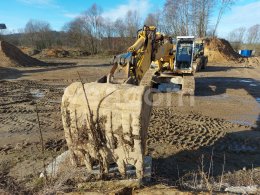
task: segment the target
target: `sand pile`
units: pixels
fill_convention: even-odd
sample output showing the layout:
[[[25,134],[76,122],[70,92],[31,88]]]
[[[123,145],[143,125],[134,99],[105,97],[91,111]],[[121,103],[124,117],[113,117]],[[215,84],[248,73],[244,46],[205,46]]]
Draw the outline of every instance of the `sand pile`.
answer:
[[[47,48],[49,49],[44,49],[40,52],[39,56],[45,58],[58,58],[75,57],[79,57],[88,56],[91,54],[88,51],[84,50],[70,48],[66,49],[58,48]]]
[[[5,67],[10,67],[25,66],[23,67],[30,66],[36,66],[47,65],[47,63],[41,61],[31,57],[25,54],[19,49],[13,45],[5,41],[0,41],[0,66]]]
[[[69,56],[69,52],[67,50],[61,49],[56,49],[53,48],[49,49],[45,49],[41,51],[41,56],[51,58],[59,57],[58,58],[68,57]]]
[[[22,47],[19,47],[20,50],[27,55],[32,56],[37,54],[40,53],[40,50],[34,49],[30,47],[20,46]]]
[[[259,56],[257,57],[252,57],[246,58],[245,62],[247,63],[247,66],[260,66],[260,57]]]
[[[227,41],[224,39],[210,38],[205,40],[205,55],[209,56],[208,57],[208,61],[211,62],[217,63],[226,62],[244,62],[244,59],[236,52],[234,50],[228,41]]]

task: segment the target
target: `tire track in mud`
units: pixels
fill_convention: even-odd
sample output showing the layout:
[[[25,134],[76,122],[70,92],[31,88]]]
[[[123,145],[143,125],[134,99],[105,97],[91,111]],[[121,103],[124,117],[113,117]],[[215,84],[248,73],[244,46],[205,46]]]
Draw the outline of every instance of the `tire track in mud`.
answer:
[[[154,107],[153,109],[149,127],[148,130],[148,137],[147,141],[148,153],[154,157],[165,156],[171,155],[184,150],[195,150],[201,147],[213,145],[215,142],[226,134],[226,130],[236,127],[236,125],[224,120],[225,119],[213,118],[195,113],[184,114],[184,113],[177,112],[170,108],[158,108]]]
[[[25,133],[27,134],[35,130],[39,127],[36,118],[35,102],[37,102],[38,110],[39,115],[40,113],[40,122],[41,126],[45,129],[56,130],[62,130],[62,126],[60,116],[60,103],[63,92],[64,86],[62,85],[47,85],[36,82],[36,81],[21,80],[19,81],[0,81],[0,122],[0,132],[19,133]],[[35,97],[34,91],[44,94],[42,97]]]
[[[220,118],[214,118],[193,112],[183,113],[179,111],[175,111],[174,108],[154,107],[148,130],[147,148],[147,152],[153,159],[153,165],[154,179],[159,182],[175,185],[179,181],[187,176],[191,173],[197,173],[198,169],[202,162],[203,157],[204,159],[205,166],[210,166],[211,158],[213,159],[214,163],[214,177],[217,177],[223,174],[223,159],[225,159],[225,171],[230,172],[244,168],[251,169],[252,165],[259,166],[260,158],[259,159],[260,143],[260,138],[256,135],[254,131],[250,131],[250,126],[239,125]]]

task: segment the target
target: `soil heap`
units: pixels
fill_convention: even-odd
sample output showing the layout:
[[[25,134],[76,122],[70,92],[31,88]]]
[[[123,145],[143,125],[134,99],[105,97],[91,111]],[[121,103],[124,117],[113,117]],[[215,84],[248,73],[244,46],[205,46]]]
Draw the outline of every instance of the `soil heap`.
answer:
[[[0,41],[0,66],[5,67],[16,67],[23,66],[23,67],[47,65],[46,63],[31,57],[25,54],[19,49],[13,45],[5,41]]]
[[[211,62],[217,63],[226,62],[244,62],[244,60],[242,56],[235,51],[234,50],[228,41],[224,39],[212,38],[207,38],[209,39],[205,39],[205,50],[204,48],[205,53],[208,57],[208,61]]]

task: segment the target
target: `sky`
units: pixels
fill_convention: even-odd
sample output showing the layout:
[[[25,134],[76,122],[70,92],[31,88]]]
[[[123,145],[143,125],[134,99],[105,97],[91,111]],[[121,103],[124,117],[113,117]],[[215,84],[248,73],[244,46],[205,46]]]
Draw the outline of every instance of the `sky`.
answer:
[[[102,7],[103,13],[102,12],[103,17],[113,20],[119,17],[123,17],[128,10],[137,10],[143,19],[147,14],[162,8],[166,0],[0,0],[0,23],[6,23],[9,32],[17,32],[25,26],[27,22],[31,19],[47,21],[49,22],[53,30],[62,30],[62,27],[68,22],[72,20],[84,11],[88,9],[94,3]],[[230,31],[236,28],[243,27],[247,28],[255,24],[260,23],[260,0],[236,0],[231,9],[228,9],[222,19],[217,32],[220,37],[226,37]],[[209,25],[214,25],[216,21],[217,15],[214,12]]]

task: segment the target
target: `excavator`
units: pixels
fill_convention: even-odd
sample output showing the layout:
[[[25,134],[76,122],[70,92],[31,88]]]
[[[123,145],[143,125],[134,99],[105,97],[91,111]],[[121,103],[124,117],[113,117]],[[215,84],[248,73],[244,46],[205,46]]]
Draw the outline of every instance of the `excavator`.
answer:
[[[156,27],[152,26],[144,26],[137,34],[137,39],[133,45],[128,48],[126,53],[114,56],[113,61],[113,65],[109,73],[92,83],[74,82],[65,89],[62,99],[61,110],[65,137],[70,153],[70,158],[73,165],[80,166],[85,165],[87,169],[91,171],[95,162],[99,161],[101,172],[109,173],[109,165],[112,161],[117,164],[121,175],[126,175],[126,165],[129,164],[136,166],[136,174],[139,179],[144,178],[144,159],[147,134],[152,106],[152,91],[150,89],[155,88],[163,92],[172,91],[172,85],[179,86],[183,95],[194,95],[194,74],[197,62],[193,60],[194,52],[194,36],[178,36],[176,44],[173,44],[172,38],[164,35],[156,31]]]
[[[128,52],[115,56],[114,55],[113,66],[109,74],[98,80],[99,83],[122,83],[154,87],[163,92],[171,90],[173,86],[180,86],[179,87],[184,95],[194,95],[195,84],[193,75],[196,69],[195,63],[193,59],[194,49],[194,36],[178,36],[176,45],[173,44],[171,37],[168,37],[156,31],[156,27],[152,26],[144,26],[143,29],[139,30],[136,42],[126,50]]]

